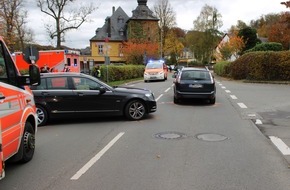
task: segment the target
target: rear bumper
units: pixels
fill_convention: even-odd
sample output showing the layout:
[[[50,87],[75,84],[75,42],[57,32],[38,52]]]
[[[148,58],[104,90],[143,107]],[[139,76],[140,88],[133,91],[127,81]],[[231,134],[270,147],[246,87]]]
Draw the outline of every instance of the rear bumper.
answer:
[[[215,97],[215,93],[216,95],[215,91],[208,92],[196,93],[184,92],[176,91],[174,96],[179,99],[196,99],[194,98],[199,99],[214,99]]]

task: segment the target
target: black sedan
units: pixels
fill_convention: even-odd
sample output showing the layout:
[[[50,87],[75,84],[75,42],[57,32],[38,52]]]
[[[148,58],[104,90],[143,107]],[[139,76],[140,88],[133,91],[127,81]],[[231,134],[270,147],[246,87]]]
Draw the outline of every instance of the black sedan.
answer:
[[[183,99],[194,99],[192,98],[201,99],[208,99],[210,103],[211,104],[215,104],[216,98],[216,92],[215,81],[212,75],[208,69],[204,68],[185,67],[177,73],[176,73],[172,76],[176,79],[174,79],[174,103],[178,103]]]
[[[153,93],[149,90],[137,88],[119,87],[112,87],[92,76],[80,73],[43,73],[41,76],[41,85],[37,86],[31,86],[36,104],[39,126],[45,125],[49,119],[56,118],[61,118],[67,116],[72,117],[79,116],[77,117],[88,116],[114,116],[121,115],[125,116],[130,120],[142,120],[148,113],[155,112],[157,108],[156,102]]]

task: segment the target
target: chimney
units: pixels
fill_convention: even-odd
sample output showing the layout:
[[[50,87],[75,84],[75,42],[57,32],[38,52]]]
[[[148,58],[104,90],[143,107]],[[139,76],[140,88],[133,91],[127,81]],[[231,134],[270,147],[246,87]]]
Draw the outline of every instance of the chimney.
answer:
[[[115,11],[115,7],[113,5],[112,9],[112,13],[113,15]]]

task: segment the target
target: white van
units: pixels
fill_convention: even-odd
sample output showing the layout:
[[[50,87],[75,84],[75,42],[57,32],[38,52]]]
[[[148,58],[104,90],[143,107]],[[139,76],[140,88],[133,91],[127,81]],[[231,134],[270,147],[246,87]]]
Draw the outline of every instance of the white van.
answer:
[[[152,60],[148,62],[145,68],[144,75],[144,82],[155,80],[160,80],[164,81],[167,80],[168,72],[168,68],[166,64],[165,64],[163,60]]]

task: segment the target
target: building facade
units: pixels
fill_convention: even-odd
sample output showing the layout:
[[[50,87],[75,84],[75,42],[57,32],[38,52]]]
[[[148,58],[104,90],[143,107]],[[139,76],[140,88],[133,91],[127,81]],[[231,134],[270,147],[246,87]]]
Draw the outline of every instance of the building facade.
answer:
[[[86,73],[90,71],[92,67],[96,64],[113,63],[125,63],[125,54],[123,50],[125,42],[138,39],[142,41],[157,42],[159,41],[159,32],[158,21],[160,20],[153,16],[153,12],[148,8],[147,4],[147,0],[137,0],[138,5],[135,10],[132,11],[132,17],[128,16],[121,7],[115,8],[114,6],[112,9],[112,15],[107,17],[104,24],[101,28],[97,28],[95,36],[90,39],[90,43],[91,55],[80,55],[81,71]]]

